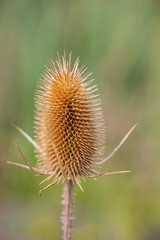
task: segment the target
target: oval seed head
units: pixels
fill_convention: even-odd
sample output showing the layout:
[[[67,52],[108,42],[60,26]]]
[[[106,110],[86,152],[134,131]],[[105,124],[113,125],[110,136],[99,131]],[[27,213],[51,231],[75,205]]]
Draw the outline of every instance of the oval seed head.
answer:
[[[94,165],[100,158],[103,153],[104,139],[104,124],[101,109],[101,101],[95,93],[97,90],[96,85],[92,85],[93,80],[89,80],[90,73],[85,73],[86,69],[84,66],[78,69],[79,62],[79,58],[76,61],[71,71],[71,55],[70,53],[68,61],[66,61],[65,52],[63,57],[58,56],[57,63],[52,58],[46,69],[42,79],[39,84],[36,99],[36,121],[35,130],[37,142],[39,146],[37,156],[39,163],[39,167],[43,172],[50,173],[57,178],[58,181],[65,178],[70,179],[74,182],[79,183],[79,176],[86,177],[92,177],[96,174],[93,169]]]

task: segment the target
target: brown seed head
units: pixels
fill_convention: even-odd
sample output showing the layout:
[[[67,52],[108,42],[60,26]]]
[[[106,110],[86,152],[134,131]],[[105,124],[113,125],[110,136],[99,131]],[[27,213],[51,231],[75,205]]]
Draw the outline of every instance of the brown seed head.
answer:
[[[89,177],[95,175],[95,171],[93,169],[95,163],[101,156],[103,152],[104,138],[104,126],[103,117],[101,111],[101,102],[95,93],[97,90],[96,85],[90,85],[94,80],[88,80],[90,73],[85,73],[86,69],[83,65],[79,70],[79,59],[77,59],[72,70],[71,69],[71,55],[70,53],[68,61],[66,61],[65,52],[63,57],[58,57],[56,64],[53,58],[51,59],[49,64],[46,68],[43,78],[40,82],[39,85],[36,98],[36,124],[35,129],[37,142],[39,146],[37,157],[39,161],[39,166],[42,171],[47,173],[50,172],[57,177],[58,180],[66,178],[78,182],[78,176]]]

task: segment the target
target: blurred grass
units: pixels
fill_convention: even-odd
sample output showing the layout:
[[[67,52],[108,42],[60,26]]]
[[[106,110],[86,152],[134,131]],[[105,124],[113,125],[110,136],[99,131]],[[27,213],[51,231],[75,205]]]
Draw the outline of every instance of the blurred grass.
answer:
[[[160,239],[160,163],[159,159],[160,151],[159,145],[160,139],[160,104],[160,66],[160,4],[158,0],[105,1],[85,0],[77,1],[41,1],[9,0],[0,2],[0,127],[0,181],[1,185],[0,202],[0,239],[4,240],[17,239],[25,240],[60,239],[61,234],[60,229],[61,196],[62,188],[61,184],[46,191],[40,199],[38,195],[40,177],[35,177],[31,172],[5,164],[7,160],[23,162],[12,141],[16,140],[27,159],[34,165],[35,160],[33,147],[10,125],[14,123],[23,128],[28,134],[33,135],[34,96],[37,82],[44,69],[44,65],[51,56],[55,57],[57,50],[63,55],[63,48],[68,53],[72,49],[73,61],[80,55],[80,64],[86,64],[96,80],[101,94],[106,126],[106,133],[107,139],[105,156],[109,153],[134,123],[138,121],[139,125],[132,135],[112,160],[105,164],[103,170],[132,170],[131,174],[103,177],[97,181],[87,180],[87,184],[83,183],[84,194],[76,187],[76,206],[73,239],[102,240],[106,239],[119,240],[143,240]]]

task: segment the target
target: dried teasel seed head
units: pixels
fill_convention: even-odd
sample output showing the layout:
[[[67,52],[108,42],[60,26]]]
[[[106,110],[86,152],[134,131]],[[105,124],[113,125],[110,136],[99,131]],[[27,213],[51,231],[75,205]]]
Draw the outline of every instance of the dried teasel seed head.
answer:
[[[92,85],[93,80],[88,80],[91,74],[86,72],[86,68],[83,66],[78,69],[79,61],[78,57],[71,71],[71,54],[69,54],[69,58],[66,62],[65,52],[63,57],[57,57],[57,62],[51,59],[39,84],[36,97],[36,106],[35,127],[36,139],[39,146],[37,150],[38,166],[42,171],[56,176],[58,180],[66,178],[78,183],[79,181],[79,176],[86,177],[91,177],[96,174],[94,168],[96,160],[99,160],[103,152],[104,142],[104,123],[101,108],[101,101],[95,93],[97,90],[96,85]]]

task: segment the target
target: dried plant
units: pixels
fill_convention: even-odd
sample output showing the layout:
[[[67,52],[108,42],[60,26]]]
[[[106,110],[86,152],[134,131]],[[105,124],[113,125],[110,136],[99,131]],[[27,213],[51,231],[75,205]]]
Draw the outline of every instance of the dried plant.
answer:
[[[136,126],[136,123],[125,136],[120,143],[106,159],[100,160],[102,156],[104,147],[104,122],[101,107],[101,101],[96,93],[97,89],[96,85],[92,85],[93,79],[89,80],[91,74],[86,72],[85,65],[78,69],[79,63],[79,59],[78,57],[71,71],[71,54],[69,54],[69,59],[66,61],[65,51],[63,57],[57,57],[57,62],[51,59],[39,83],[36,98],[35,131],[35,141],[28,136],[23,130],[16,126],[14,127],[19,131],[34,145],[37,155],[38,162],[36,167],[31,167],[29,163],[25,158],[17,144],[16,145],[26,165],[10,162],[8,163],[29,169],[37,174],[48,176],[39,184],[41,184],[51,179],[53,179],[52,183],[41,189],[40,194],[44,190],[53,185],[61,180],[64,184],[64,198],[63,203],[64,207],[62,220],[63,230],[63,240],[67,240],[71,239],[72,206],[73,195],[73,188],[76,183],[83,190],[81,186],[81,178],[84,179],[87,177],[94,178],[105,175],[130,172],[126,171],[111,172],[107,171],[103,173],[98,172],[95,167],[102,164],[112,157],[124,142]]]

